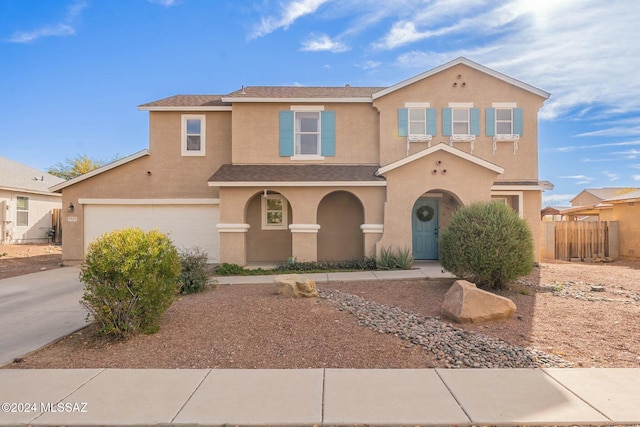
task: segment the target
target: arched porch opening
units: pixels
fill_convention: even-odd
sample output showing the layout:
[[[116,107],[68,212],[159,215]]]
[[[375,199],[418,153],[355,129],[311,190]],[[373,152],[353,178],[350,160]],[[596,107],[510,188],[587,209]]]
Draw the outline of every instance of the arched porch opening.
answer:
[[[250,225],[246,238],[246,256],[247,262],[285,262],[292,255],[292,237],[288,226],[293,220],[293,215],[290,204],[285,196],[277,192],[268,191],[255,194],[248,202],[245,209],[246,223]]]
[[[317,257],[319,261],[337,261],[353,259],[362,259],[364,255],[364,236],[360,227],[364,222],[364,209],[360,200],[353,194],[347,191],[340,190],[327,194],[318,205],[317,220],[320,227],[317,238]]]

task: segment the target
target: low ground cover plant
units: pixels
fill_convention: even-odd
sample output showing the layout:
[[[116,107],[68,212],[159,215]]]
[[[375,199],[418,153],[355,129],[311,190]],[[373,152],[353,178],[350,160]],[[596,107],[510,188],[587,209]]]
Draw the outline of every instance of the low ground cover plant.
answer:
[[[93,318],[99,334],[114,338],[123,338],[139,332],[152,333],[158,330],[160,317],[172,302],[180,286],[178,280],[181,269],[178,251],[168,237],[156,230],[145,232],[138,228],[119,230],[105,234],[90,244],[84,262],[81,267],[80,279],[86,285],[81,302],[89,311],[88,317]]]
[[[502,289],[511,280],[529,273],[534,265],[534,250],[532,234],[526,222],[512,209],[504,204],[496,202],[479,202],[458,209],[440,236],[439,247],[441,263],[444,268],[457,276],[468,280],[483,288],[494,289]]]
[[[377,261],[377,267],[382,270],[404,270],[411,269],[414,261],[412,254],[410,249],[406,248],[402,249],[398,248],[395,249],[390,247],[388,248],[382,248],[380,257]]]

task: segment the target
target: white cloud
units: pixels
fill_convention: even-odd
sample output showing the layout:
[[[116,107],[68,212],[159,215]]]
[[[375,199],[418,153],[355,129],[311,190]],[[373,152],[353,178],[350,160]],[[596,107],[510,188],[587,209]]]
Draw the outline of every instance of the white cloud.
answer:
[[[613,173],[605,171],[603,171],[603,174],[612,182],[616,181],[620,179],[620,174],[618,173]]]
[[[174,6],[178,4],[178,0],[148,0],[148,2],[154,4],[158,4],[166,7],[170,7]]]
[[[337,41],[332,40],[330,37],[324,34],[318,35],[311,35],[310,38],[303,42],[301,50],[304,51],[327,51],[337,53],[348,51],[349,49],[344,43]]]
[[[78,18],[83,10],[86,8],[87,4],[83,2],[79,2],[69,6],[62,21],[58,23],[44,26],[30,31],[14,33],[7,41],[15,43],[29,43],[43,37],[64,36],[70,36],[75,34],[75,30],[74,23]]]
[[[543,193],[542,198],[542,204],[545,206],[570,206],[569,202],[576,196],[573,194],[551,194]]]
[[[594,181],[595,181],[595,178],[584,175],[570,175],[568,176],[559,176],[559,178],[566,179],[574,180],[576,185],[589,184]]]
[[[297,0],[291,2],[284,6],[278,18],[271,16],[270,17],[262,18],[261,23],[254,30],[250,36],[250,39],[258,38],[269,34],[281,28],[287,29],[299,18],[317,11],[317,9],[329,0]]]
[[[358,67],[365,70],[378,68],[382,63],[379,61],[368,60],[361,63],[357,64]]]
[[[640,181],[640,175],[633,175],[633,179],[636,181]]]

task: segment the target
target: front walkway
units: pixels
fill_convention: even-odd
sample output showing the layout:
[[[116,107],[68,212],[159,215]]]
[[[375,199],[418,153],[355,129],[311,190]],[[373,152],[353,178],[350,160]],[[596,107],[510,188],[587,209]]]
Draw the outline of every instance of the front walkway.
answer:
[[[640,369],[410,369],[404,370],[332,369],[284,370],[155,370],[86,369],[82,370],[0,370],[0,402],[4,402],[0,414],[0,426],[28,425],[41,426],[61,425],[72,426],[84,425],[123,426],[146,425],[268,425],[274,426],[349,425],[539,425],[640,424]]]
[[[416,279],[430,279],[455,278],[452,274],[445,272],[437,261],[415,261],[411,270],[390,270],[386,271],[382,270],[368,271],[344,272],[316,273],[300,273],[302,276],[311,278],[318,283],[334,281],[356,281],[379,280]],[[218,284],[247,284],[274,283],[274,280],[277,275],[264,275],[260,276],[219,276],[215,278]],[[246,268],[269,268],[274,265],[260,264],[251,264]]]

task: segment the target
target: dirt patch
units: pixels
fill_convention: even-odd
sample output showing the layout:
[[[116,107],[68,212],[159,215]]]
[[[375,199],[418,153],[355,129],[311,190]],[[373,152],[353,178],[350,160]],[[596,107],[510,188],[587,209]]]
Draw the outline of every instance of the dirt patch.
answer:
[[[22,245],[0,245],[0,279],[8,278],[50,269],[59,268],[62,262],[62,250],[60,246],[45,244],[26,244]]]
[[[90,327],[74,334],[47,348],[28,356],[22,362],[7,366],[17,368],[381,368],[411,368],[444,367],[427,349],[391,334],[383,333],[360,325],[356,317],[320,299],[288,299],[275,295],[274,285],[225,285],[204,293],[178,298],[164,315],[160,331],[153,335],[141,335],[122,342],[111,343],[98,340]],[[618,262],[611,264],[544,263],[530,275],[515,282],[501,294],[513,300],[518,308],[516,316],[506,321],[456,326],[468,331],[507,341],[513,344],[560,356],[577,367],[640,367],[640,264],[629,262]],[[446,322],[441,316],[440,304],[452,281],[407,280],[399,281],[335,282],[318,285],[322,289],[335,289],[353,294],[378,303],[397,307]]]

